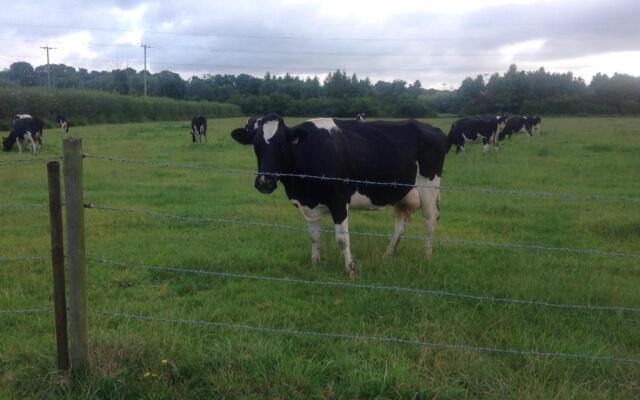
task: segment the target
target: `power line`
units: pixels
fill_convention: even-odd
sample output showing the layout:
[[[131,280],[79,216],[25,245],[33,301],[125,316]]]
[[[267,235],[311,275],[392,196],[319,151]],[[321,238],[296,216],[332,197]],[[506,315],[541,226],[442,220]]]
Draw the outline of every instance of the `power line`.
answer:
[[[552,303],[547,301],[503,298],[483,295],[475,295],[459,292],[448,291],[436,289],[428,289],[370,284],[360,284],[344,282],[307,280],[298,278],[252,275],[236,273],[202,270],[180,267],[168,267],[155,265],[137,264],[129,264],[98,257],[99,258],[89,257],[88,260],[100,264],[123,268],[178,273],[194,274],[226,278],[287,283],[355,289],[363,289],[429,295],[439,297],[452,297],[468,300],[523,305],[565,309],[578,309],[620,312],[624,311],[633,312],[640,312],[640,307],[613,306],[605,305],[573,304]]]
[[[158,317],[117,312],[98,312],[98,316],[121,318],[133,320],[184,324],[215,328],[236,329],[259,333],[276,334],[295,336],[314,337],[336,339],[345,339],[366,342],[376,342],[413,345],[427,347],[457,350],[529,356],[545,358],[567,358],[635,364],[640,365],[640,359],[631,359],[621,358],[605,355],[598,355],[579,353],[551,352],[529,351],[504,348],[485,347],[465,344],[450,344],[383,336],[370,336],[345,333],[330,333],[305,330],[297,330],[261,327],[234,323],[173,318]]]
[[[440,69],[429,66],[422,68],[371,68],[338,66],[334,67],[326,66],[284,66],[272,65],[250,64],[211,64],[191,63],[169,62],[160,62],[156,61],[152,65],[175,67],[190,67],[202,69],[231,69],[260,70],[283,71],[319,71],[330,72],[338,70],[342,70],[361,73],[400,72],[415,72],[430,73],[443,71],[450,72],[471,72],[475,74],[478,70],[475,68],[468,67]],[[66,61],[94,64],[97,62],[104,63],[110,63],[114,60],[102,59],[92,59],[88,60],[75,58],[65,58]],[[37,57],[26,55],[20,55],[10,54],[11,57],[25,59],[37,59]],[[494,67],[488,67],[482,71],[493,71],[489,73],[505,69],[504,66],[496,66]]]
[[[302,55],[313,56],[364,56],[369,57],[373,56],[390,57],[427,57],[431,58],[436,57],[484,57],[493,55],[504,56],[504,53],[496,52],[467,53],[461,54],[422,52],[396,53],[378,52],[321,52],[299,51],[261,50],[254,50],[227,48],[211,48],[196,46],[181,45],[179,47],[161,44],[156,44],[152,48],[162,50],[172,50],[183,51],[186,49],[217,53],[261,54],[267,54],[290,55],[298,56]],[[78,43],[88,47],[119,47],[135,49],[141,46],[133,44],[117,44],[84,42],[80,42],[68,46],[76,46]],[[28,42],[40,43],[41,40],[18,39],[19,41]],[[517,56],[528,55],[539,55],[539,53],[532,53],[520,52]],[[0,38],[0,41],[16,41],[16,38]],[[66,46],[61,42],[51,42],[59,46]]]
[[[332,41],[372,41],[376,42],[383,41],[397,42],[408,41],[436,41],[440,42],[452,38],[450,37],[398,37],[394,38],[390,37],[331,37],[309,36],[279,36],[261,35],[239,34],[212,32],[176,32],[149,30],[142,30],[143,33],[174,36],[205,37],[213,37],[236,38],[258,40],[289,40],[300,41],[309,40]],[[102,31],[107,32],[119,32],[123,33],[136,32],[140,32],[137,30],[133,30],[113,28],[95,28],[75,26],[59,26],[17,23],[9,21],[0,21],[0,24],[7,26],[13,26],[43,29],[66,30]],[[489,40],[486,38],[474,37],[456,38],[468,41],[482,41]]]

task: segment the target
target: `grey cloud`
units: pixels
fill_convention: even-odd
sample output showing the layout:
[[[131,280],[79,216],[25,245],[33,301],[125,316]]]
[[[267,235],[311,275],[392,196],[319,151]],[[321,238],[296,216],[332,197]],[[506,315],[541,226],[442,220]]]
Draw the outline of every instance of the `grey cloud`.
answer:
[[[608,1],[604,0],[571,1],[494,7],[459,15],[441,15],[417,13],[396,16],[381,23],[364,24],[359,21],[336,21],[319,15],[312,5],[282,6],[275,0],[258,3],[220,1],[204,2],[188,0],[177,2],[108,1],[99,3],[86,2],[80,8],[75,1],[55,2],[54,11],[47,12],[48,7],[31,7],[29,18],[11,18],[15,22],[59,26],[65,24],[72,28],[91,27],[94,44],[109,44],[125,33],[120,31],[135,28],[125,22],[116,20],[108,11],[112,6],[130,10],[144,3],[149,7],[139,28],[144,30],[142,41],[153,46],[149,51],[149,64],[152,71],[170,69],[188,77],[192,74],[213,73],[250,73],[261,77],[265,72],[319,74],[330,72],[323,68],[344,68],[363,77],[412,80],[419,79],[427,86],[439,87],[442,82],[457,83],[464,77],[483,73],[502,72],[509,66],[495,54],[500,46],[536,39],[546,39],[545,46],[538,53],[517,55],[513,61],[543,66],[545,62],[613,51],[640,51],[640,34],[635,21],[640,13],[640,3],[633,0]],[[136,47],[95,45],[92,50],[98,53],[97,62],[86,66],[107,68],[124,64],[140,69],[142,64],[142,50]],[[4,38],[44,41],[78,29],[62,30],[18,27],[3,23],[0,27],[0,36]],[[12,48],[11,42],[2,41],[3,54],[30,52],[40,56],[37,43],[30,43],[28,48]],[[203,49],[238,50],[242,52],[211,52]],[[368,40],[323,40],[318,38],[345,39],[363,38]],[[69,59],[68,65],[81,66],[81,62]],[[316,39],[295,41],[294,37],[311,37]],[[5,55],[0,60],[7,67],[9,57]],[[387,53],[405,55],[401,56],[381,55]],[[330,53],[323,56],[307,53]],[[25,15],[18,10],[11,14]],[[393,38],[405,40],[375,40]]]

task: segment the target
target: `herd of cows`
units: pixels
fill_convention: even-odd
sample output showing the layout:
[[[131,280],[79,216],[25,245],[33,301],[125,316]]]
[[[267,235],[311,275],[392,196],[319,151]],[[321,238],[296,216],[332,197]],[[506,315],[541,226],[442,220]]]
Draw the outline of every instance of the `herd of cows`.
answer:
[[[311,258],[314,263],[320,259],[321,217],[330,215],[334,223],[337,244],[342,253],[347,274],[352,278],[357,274],[350,248],[348,214],[350,209],[374,210],[390,206],[394,207],[395,221],[394,232],[386,251],[389,256],[394,254],[411,215],[419,209],[424,217],[424,254],[430,259],[433,251],[432,243],[440,208],[440,186],[445,157],[453,145],[458,153],[464,150],[465,143],[483,143],[485,153],[491,145],[497,150],[500,141],[517,133],[527,133],[529,137],[542,128],[539,116],[501,116],[461,118],[453,123],[447,137],[441,129],[416,120],[388,121],[366,121],[366,116],[361,113],[354,119],[315,118],[294,126],[287,126],[282,117],[272,113],[264,116],[249,118],[244,127],[233,130],[230,137],[242,145],[252,145],[257,159],[258,170],[254,186],[260,193],[271,194],[281,182],[289,199],[307,221],[311,242]],[[13,118],[10,135],[3,140],[4,151],[10,151],[15,143],[21,152],[21,145],[27,144],[35,155],[42,143],[43,121],[28,114],[18,114]],[[207,141],[207,119],[203,116],[194,116],[191,122],[192,142],[199,144]],[[56,122],[58,127],[67,133],[69,128],[67,120],[63,115],[57,115]]]

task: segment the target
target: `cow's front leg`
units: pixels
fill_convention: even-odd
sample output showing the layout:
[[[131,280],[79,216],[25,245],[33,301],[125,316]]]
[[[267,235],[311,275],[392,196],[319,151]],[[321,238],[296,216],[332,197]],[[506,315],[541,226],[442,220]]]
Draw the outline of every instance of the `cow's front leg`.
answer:
[[[356,267],[351,254],[350,245],[348,225],[348,207],[346,203],[336,209],[332,209],[331,211],[335,226],[336,242],[343,255],[345,265],[345,269],[349,278],[354,279],[356,275]]]
[[[311,258],[312,264],[316,264],[320,259],[320,247],[321,227],[321,223],[320,219],[315,221],[309,221],[308,226],[309,233],[311,238]]]
[[[435,231],[439,213],[439,189],[441,177],[435,175],[433,179],[429,179],[418,175],[417,183],[419,186],[421,205],[421,209],[424,219],[424,225],[425,229],[424,238],[424,252],[427,259],[431,259],[433,252],[433,248],[432,239]]]

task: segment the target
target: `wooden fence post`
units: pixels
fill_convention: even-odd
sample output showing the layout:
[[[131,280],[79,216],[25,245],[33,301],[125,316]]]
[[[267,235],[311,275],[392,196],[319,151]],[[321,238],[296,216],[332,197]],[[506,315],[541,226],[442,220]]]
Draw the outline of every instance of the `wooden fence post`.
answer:
[[[58,369],[66,373],[69,371],[69,360],[67,326],[67,316],[65,290],[64,256],[63,237],[62,210],[60,178],[60,166],[58,160],[47,163],[49,198],[50,228],[53,287],[54,310],[57,351],[57,361]]]
[[[69,281],[70,326],[71,334],[71,342],[70,353],[72,370],[81,370],[88,366],[88,324],[87,301],[87,277],[85,257],[84,214],[82,172],[82,153],[81,138],[66,138],[63,142],[64,164],[63,169],[64,173],[67,249],[67,254]]]

